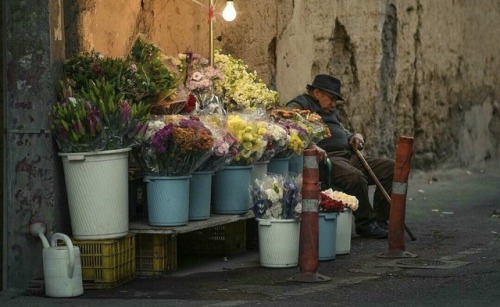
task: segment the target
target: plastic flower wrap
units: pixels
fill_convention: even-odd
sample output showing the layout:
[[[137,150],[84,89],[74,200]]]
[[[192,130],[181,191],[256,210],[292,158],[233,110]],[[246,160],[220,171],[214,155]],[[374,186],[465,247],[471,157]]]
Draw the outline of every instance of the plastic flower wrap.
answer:
[[[223,80],[224,76],[219,69],[209,65],[208,59],[194,52],[187,52],[181,53],[176,57],[168,57],[169,60],[176,74],[182,81],[183,85],[188,93],[187,103],[180,112],[183,113],[190,113],[196,110],[197,115],[217,113],[220,114],[225,114],[224,106],[222,99],[214,94],[214,80]]]
[[[217,171],[225,165],[229,165],[237,154],[238,152],[238,141],[226,127],[226,119],[220,117],[216,115],[212,114],[210,115],[200,116],[200,120],[211,130],[214,140],[214,145],[211,154],[207,160],[200,165],[196,171]]]
[[[292,219],[296,217],[296,212],[295,210],[300,200],[300,186],[297,182],[297,177],[290,175],[286,175],[267,173],[262,180],[257,179],[250,189],[251,198],[253,203],[252,210],[256,218],[277,219]]]
[[[309,138],[311,143],[317,143],[323,139],[332,136],[328,127],[323,121],[321,117],[316,113],[312,112],[308,110],[296,110],[292,110],[296,112],[301,116],[300,123],[308,130]]]
[[[271,117],[277,122],[286,127],[289,135],[289,142],[286,150],[279,153],[275,156],[280,158],[293,156],[294,155],[299,155],[303,153],[304,149],[310,145],[312,140],[312,135],[315,131],[312,124],[298,112],[296,110],[282,109],[276,109],[271,111]]]
[[[267,125],[257,121],[252,120],[251,115],[245,114],[228,114],[227,129],[235,136],[239,143],[237,155],[234,158],[231,165],[251,165],[260,159],[267,145],[267,141],[265,137],[267,134]]]
[[[226,104],[224,108],[228,111],[240,111],[246,109],[252,109],[259,108],[267,110],[277,105],[279,96],[277,92],[272,90],[261,80],[257,78],[256,72],[249,72],[249,68],[242,60],[236,59],[230,55],[223,54],[217,49],[214,56],[215,67],[219,68],[224,75],[224,79],[215,82],[215,88],[217,95],[222,96]]]
[[[354,196],[350,195],[340,191],[335,191],[330,189],[320,192],[320,199],[319,208],[321,212],[343,212],[344,208],[348,208],[355,212],[358,209],[359,203],[358,199]]]
[[[149,138],[142,144],[141,151],[142,164],[146,173],[151,175],[172,176],[176,176],[189,175],[199,167],[203,162],[210,157],[214,141],[211,131],[200,122],[198,118],[194,117],[177,116],[166,116],[150,122],[147,134]]]
[[[268,130],[267,144],[263,154],[259,161],[268,161],[275,156],[278,155],[287,149],[290,139],[287,128],[279,122],[275,122],[271,120],[267,122],[267,132]]]

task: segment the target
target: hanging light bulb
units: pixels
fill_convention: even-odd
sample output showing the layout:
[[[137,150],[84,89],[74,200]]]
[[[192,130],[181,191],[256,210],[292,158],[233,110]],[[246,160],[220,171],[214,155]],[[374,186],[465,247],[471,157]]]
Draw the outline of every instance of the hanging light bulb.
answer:
[[[229,22],[234,20],[236,17],[236,11],[234,7],[234,4],[232,0],[228,0],[224,9],[222,15],[224,19],[225,20]]]

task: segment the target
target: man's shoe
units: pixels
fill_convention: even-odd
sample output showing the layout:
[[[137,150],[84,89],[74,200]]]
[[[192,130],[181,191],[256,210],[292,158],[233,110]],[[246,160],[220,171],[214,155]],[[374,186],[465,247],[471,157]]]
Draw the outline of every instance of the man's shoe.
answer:
[[[364,225],[356,225],[355,231],[359,236],[367,238],[382,239],[384,239],[388,237],[388,231],[384,229],[378,225],[378,223],[374,220]]]
[[[388,229],[388,221],[386,220],[379,220],[381,219],[377,220],[377,222],[378,226],[379,226],[385,230],[387,231]]]

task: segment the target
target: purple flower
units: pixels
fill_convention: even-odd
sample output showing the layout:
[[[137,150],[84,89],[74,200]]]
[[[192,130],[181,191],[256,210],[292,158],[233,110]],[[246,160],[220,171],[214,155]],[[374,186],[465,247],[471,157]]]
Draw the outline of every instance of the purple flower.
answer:
[[[124,101],[119,102],[119,106],[121,118],[121,123],[122,125],[126,125],[129,121],[131,116],[131,107],[127,100],[122,100]]]
[[[99,113],[96,107],[91,107],[90,111],[86,117],[85,119],[87,123],[88,128],[89,126],[90,133],[92,136],[96,136],[97,132],[99,129]]]
[[[172,135],[174,127],[172,123],[169,123],[155,133],[152,138],[152,143],[153,147],[157,153],[165,153],[167,149],[165,144],[169,137]]]

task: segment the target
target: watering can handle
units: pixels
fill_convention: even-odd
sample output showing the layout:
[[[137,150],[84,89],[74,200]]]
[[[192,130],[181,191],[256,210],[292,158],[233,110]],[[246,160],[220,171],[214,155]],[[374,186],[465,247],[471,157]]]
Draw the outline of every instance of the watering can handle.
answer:
[[[68,278],[72,278],[73,276],[75,264],[75,259],[74,248],[71,240],[67,235],[60,233],[54,233],[51,238],[51,246],[57,246],[57,240],[63,240],[65,243],[68,249],[69,255],[68,274]]]

